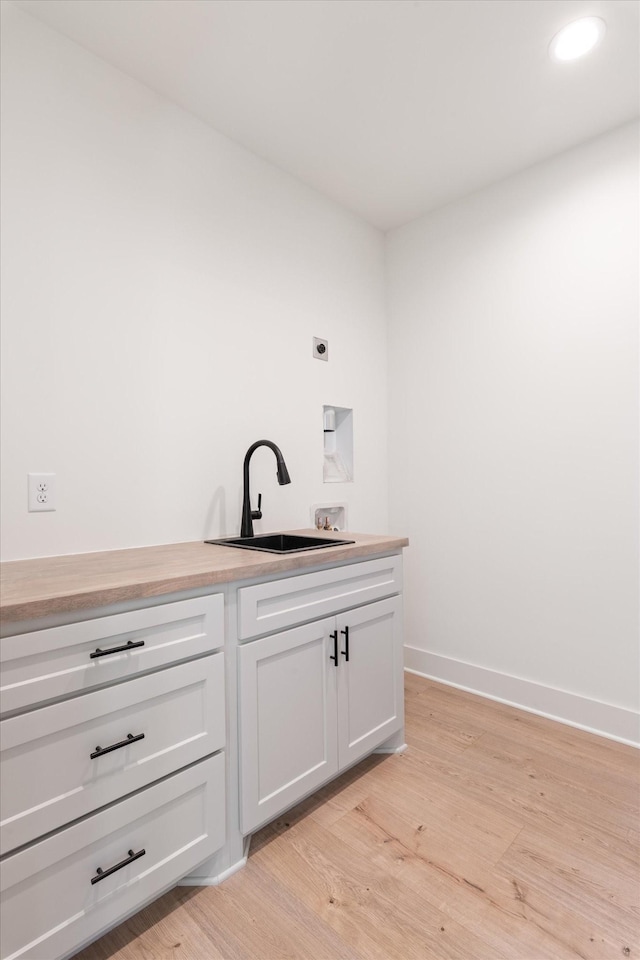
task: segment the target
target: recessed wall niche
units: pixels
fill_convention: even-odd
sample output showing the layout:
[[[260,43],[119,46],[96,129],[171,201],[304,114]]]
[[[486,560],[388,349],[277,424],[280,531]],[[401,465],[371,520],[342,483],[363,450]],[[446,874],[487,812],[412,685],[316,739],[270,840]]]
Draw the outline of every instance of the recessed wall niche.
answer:
[[[353,481],[353,408],[345,408],[332,405],[323,405],[323,435],[324,441],[323,476],[323,483],[340,483]]]

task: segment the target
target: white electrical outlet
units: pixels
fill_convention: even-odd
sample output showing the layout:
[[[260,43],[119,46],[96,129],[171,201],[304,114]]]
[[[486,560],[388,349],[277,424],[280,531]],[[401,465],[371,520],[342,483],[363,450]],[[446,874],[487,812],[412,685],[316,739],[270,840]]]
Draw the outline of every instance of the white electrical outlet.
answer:
[[[56,475],[52,473],[28,473],[28,512],[48,512],[56,510],[55,501],[55,481]]]

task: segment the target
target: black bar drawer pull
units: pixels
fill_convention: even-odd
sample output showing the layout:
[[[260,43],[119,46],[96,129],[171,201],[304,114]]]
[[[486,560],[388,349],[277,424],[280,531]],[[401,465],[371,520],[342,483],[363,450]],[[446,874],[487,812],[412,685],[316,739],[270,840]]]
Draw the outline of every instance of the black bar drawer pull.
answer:
[[[90,754],[90,759],[96,758],[141,740],[146,736],[142,733],[135,736],[131,734],[128,734],[126,739],[111,745],[105,748],[98,746],[96,747],[94,752]]]
[[[333,640],[334,648],[334,654],[330,655],[330,659],[334,661],[335,666],[338,667],[338,632],[337,630],[329,635],[331,640]]]
[[[89,655],[91,659],[100,657],[116,653],[130,650],[134,648],[145,646],[145,641],[138,641],[136,642],[129,640],[126,644],[119,646],[103,650],[99,648]]]
[[[349,661],[349,627],[347,626],[342,630],[340,631],[343,636],[344,634],[345,640],[345,649],[341,652],[347,662]]]
[[[145,855],[146,852],[144,848],[136,853],[130,849],[128,852],[128,857],[119,863],[105,870],[99,867],[96,871],[96,876],[92,877],[90,882],[93,885],[111,875],[129,864]]]

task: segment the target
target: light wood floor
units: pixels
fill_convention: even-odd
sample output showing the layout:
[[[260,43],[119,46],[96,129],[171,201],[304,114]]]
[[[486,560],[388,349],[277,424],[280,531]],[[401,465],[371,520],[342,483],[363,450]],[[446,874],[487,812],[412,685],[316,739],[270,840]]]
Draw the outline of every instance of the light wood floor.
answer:
[[[78,955],[83,960],[371,960],[544,960],[640,958],[640,883],[639,754],[634,749],[407,674],[406,699],[407,753],[369,759],[253,837],[248,866],[219,887],[177,888]]]

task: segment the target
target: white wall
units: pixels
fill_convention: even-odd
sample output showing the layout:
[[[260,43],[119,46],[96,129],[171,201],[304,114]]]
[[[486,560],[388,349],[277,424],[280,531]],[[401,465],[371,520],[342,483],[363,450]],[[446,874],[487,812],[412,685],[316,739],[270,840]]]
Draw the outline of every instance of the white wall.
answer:
[[[264,530],[307,525],[311,502],[348,500],[351,530],[387,530],[387,398],[382,235],[14,7],[3,3],[2,271],[2,559],[8,559],[231,535],[239,526],[242,458],[251,441],[266,435],[283,448],[294,483],[279,489],[270,452],[254,455],[254,490],[264,492]],[[389,235],[391,530],[412,537],[406,563],[407,663],[415,669],[633,740],[638,699],[637,577],[637,357],[638,265],[637,127],[631,125],[413,223]],[[322,403],[355,407],[355,484],[322,485]],[[58,479],[58,512],[30,515],[26,508],[26,472],[55,471]],[[330,339],[329,364],[311,358],[312,335]]]
[[[638,684],[638,128],[634,123],[401,228],[389,235],[391,528],[409,534],[412,543],[407,555],[407,664],[414,669],[632,740],[637,734]]]
[[[263,530],[309,526],[310,503],[347,500],[351,530],[387,530],[386,381],[386,334],[383,299],[383,239],[381,234],[76,45],[6,3],[3,7],[2,478],[3,560],[236,534],[239,525],[243,455],[253,440],[266,437],[281,445],[293,484],[278,488],[272,454],[264,449],[253,455],[254,493],[263,492]],[[355,484],[322,485],[322,403],[355,408]],[[27,513],[27,471],[56,472],[58,508],[56,513]],[[312,336],[330,339],[330,363],[312,359]]]

